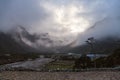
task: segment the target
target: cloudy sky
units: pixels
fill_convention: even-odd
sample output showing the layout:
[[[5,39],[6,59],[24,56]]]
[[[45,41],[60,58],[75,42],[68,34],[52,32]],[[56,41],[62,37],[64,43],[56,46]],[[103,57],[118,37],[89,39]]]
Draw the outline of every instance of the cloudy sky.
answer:
[[[94,37],[97,39],[107,36],[116,36],[120,35],[120,0],[0,0],[0,30],[5,31],[5,32],[10,30],[14,28],[18,25],[24,26],[31,34],[37,33],[35,34],[48,33],[49,35],[56,43],[57,45],[57,41],[61,40],[66,45],[72,42],[76,41],[75,44],[75,46],[84,43],[85,40],[90,37]]]

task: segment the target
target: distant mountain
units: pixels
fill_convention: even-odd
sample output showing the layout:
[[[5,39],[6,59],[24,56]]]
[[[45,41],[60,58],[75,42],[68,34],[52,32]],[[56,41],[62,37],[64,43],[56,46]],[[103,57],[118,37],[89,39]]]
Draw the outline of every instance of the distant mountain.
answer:
[[[27,50],[25,50],[25,48],[17,43],[11,36],[11,35],[3,33],[4,32],[0,32],[0,53],[6,53],[17,52],[15,53],[20,52],[18,53],[23,52],[27,52]]]
[[[114,52],[114,50],[117,50],[115,49],[120,48],[120,38],[119,34],[116,34],[116,36],[106,36],[103,38],[95,40],[95,42],[93,44],[93,51],[91,51],[91,47],[90,44],[86,44],[88,43],[78,46],[77,46],[67,51],[69,52],[78,53],[83,54],[81,53],[85,54],[83,53],[89,53],[93,52],[94,53],[109,54]],[[107,25],[109,23],[115,23],[115,25],[118,20],[119,22],[119,19],[114,18],[110,18],[107,17],[103,18],[103,19],[96,22],[89,28],[88,28],[86,32],[88,31],[89,33],[91,31],[92,33],[92,30],[97,29],[98,30],[98,34],[99,32],[100,27],[105,27],[105,25]],[[102,31],[101,29],[100,31]]]
[[[34,49],[35,50],[38,52],[53,52],[52,47],[50,47],[48,46],[53,44],[53,40],[51,40],[49,34],[47,33],[42,33],[38,35],[36,34],[32,34],[26,30],[23,26],[20,26],[16,27],[10,31],[10,33],[13,38],[13,40],[14,38],[16,42],[23,46],[27,48],[29,47],[33,48],[28,50],[30,50]]]
[[[9,33],[0,32],[0,52],[3,53],[23,53],[30,52],[45,53],[51,53],[56,52],[56,49],[52,47],[48,47],[53,44],[53,39],[52,41],[48,33],[42,33],[38,35],[36,34],[32,34],[27,31],[24,27],[20,26],[19,26],[17,27],[16,27],[8,32]]]
[[[9,33],[11,36],[19,45],[23,46],[24,48],[28,48],[29,47],[29,48],[33,48],[31,47],[30,42],[34,42],[36,38],[36,36],[29,34],[29,32],[27,32],[27,30],[24,27],[21,26],[19,26],[13,29],[12,31],[9,32]],[[29,49],[32,50],[32,49]],[[28,40],[27,39],[28,39]],[[27,41],[26,41],[27,40]],[[29,40],[29,41],[28,41]],[[26,41],[26,42],[25,41]],[[26,43],[27,42],[27,43]],[[28,45],[29,44],[29,45]]]
[[[95,53],[108,54],[110,54],[114,52],[114,50],[118,49],[119,47],[120,49],[120,38],[116,37],[105,37],[107,38],[98,39],[100,40],[95,40],[95,42],[93,44],[93,51],[92,52]],[[78,46],[69,50],[68,52],[78,53],[82,54],[87,53],[91,53],[91,47],[90,45],[86,43],[86,44]]]
[[[91,52],[91,48],[89,44],[85,44],[83,45],[77,46],[73,48],[69,47],[75,43],[73,40],[73,42],[69,44],[64,46],[56,47],[55,48],[50,46],[50,45],[54,44],[54,43],[53,39],[52,41],[48,33],[43,33],[39,35],[29,33],[24,27],[20,26],[18,26],[8,33],[0,32],[0,53],[23,53],[30,52],[47,53],[69,53],[69,52],[81,54],[85,53],[89,53]],[[105,37],[107,38],[98,39],[100,40],[95,40],[95,42],[93,44],[93,50],[92,52],[104,54],[108,54],[112,53],[115,49],[120,48],[120,38],[118,37]]]

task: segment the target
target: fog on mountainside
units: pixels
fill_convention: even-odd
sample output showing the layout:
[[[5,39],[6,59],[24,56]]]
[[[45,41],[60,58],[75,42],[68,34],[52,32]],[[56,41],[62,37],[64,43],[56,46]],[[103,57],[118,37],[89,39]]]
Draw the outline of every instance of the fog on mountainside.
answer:
[[[15,45],[20,44],[20,46],[28,47],[34,49],[38,51],[47,51],[59,53],[60,52],[73,52],[82,53],[85,51],[89,51],[89,45],[84,50],[80,47],[82,47],[87,45],[85,41],[90,37],[94,37],[96,41],[95,48],[96,52],[99,49],[106,49],[102,51],[106,53],[107,53],[111,52],[111,48],[114,49],[113,47],[118,48],[116,46],[116,41],[119,41],[120,36],[120,10],[119,12],[120,5],[119,0],[108,0],[110,1],[104,0],[89,1],[87,0],[62,0],[64,1],[58,0],[9,0],[11,1],[5,0],[1,0],[0,3],[0,32],[4,32],[4,36],[8,35],[13,39],[6,39],[10,41],[3,42],[2,37],[0,41],[0,43],[5,46],[9,45],[6,42],[11,42],[12,45],[15,40]],[[109,40],[106,38],[110,37],[111,39]]]

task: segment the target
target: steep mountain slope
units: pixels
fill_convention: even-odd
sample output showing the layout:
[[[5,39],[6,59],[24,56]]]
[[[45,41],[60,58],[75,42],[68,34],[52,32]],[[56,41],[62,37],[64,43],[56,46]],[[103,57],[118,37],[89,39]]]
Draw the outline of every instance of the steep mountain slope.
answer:
[[[21,45],[25,47],[26,46],[28,46],[34,49],[39,52],[49,53],[53,53],[54,52],[55,53],[67,51],[65,50],[68,49],[73,42],[70,44],[66,45],[62,45],[63,43],[63,41],[59,40],[55,40],[57,39],[52,37],[48,34],[50,33],[43,33],[37,34],[31,33],[28,31],[22,26],[18,26],[11,30],[10,33],[15,40],[17,42]]]
[[[27,31],[24,27],[20,26],[19,26],[15,28],[11,31],[10,32],[10,33],[15,40],[17,42],[21,45],[25,47],[29,47],[28,46],[34,49],[38,52],[50,52],[48,51],[52,52],[51,47],[48,46],[51,45],[53,42],[50,38],[48,33],[42,33],[38,35],[36,34],[32,34]]]
[[[2,32],[0,32],[0,53],[5,53],[16,52],[20,52],[18,53],[22,52],[26,52],[28,51],[23,48],[25,47],[23,47],[16,42],[9,34],[6,34]]]
[[[115,49],[120,48],[120,38],[116,37],[106,37],[108,38],[99,39],[101,40],[96,40],[93,44],[93,51],[92,52],[95,53],[108,54],[110,54],[114,52],[114,50],[117,50]],[[70,50],[69,51],[69,52],[78,53],[91,53],[91,47],[90,45],[86,43],[86,44],[79,46],[76,47]]]
[[[55,47],[51,47],[52,44],[54,44],[54,42],[50,37],[48,33],[44,33],[39,35],[34,34],[30,34],[24,27],[20,26],[17,27],[8,33],[6,33],[0,32],[0,53],[7,53],[14,52],[18,53],[25,52],[25,53],[27,52],[31,52],[48,53],[53,53],[51,52],[58,53],[69,53],[69,52],[82,54],[83,53],[90,53],[91,51],[91,46],[88,44],[81,45],[73,48],[69,47],[74,44],[74,41],[70,44],[63,46]],[[115,36],[113,37],[107,37],[97,40],[96,39],[94,43],[93,44],[93,52],[98,53],[102,53],[107,54],[111,53],[116,49],[120,47],[120,38]]]
[[[96,22],[89,28],[88,27],[88,31],[87,29],[85,34],[84,32],[84,36],[87,37],[87,35],[89,39],[90,36],[93,36],[98,39],[93,43],[93,50],[92,52],[98,53],[109,54],[113,52],[114,52],[115,49],[120,48],[120,42],[119,29],[116,28],[120,25],[118,25],[120,19],[116,18],[118,19],[114,18],[106,17],[104,18],[103,19]],[[90,44],[87,44],[86,42],[86,44],[78,46],[68,51],[68,52],[81,53],[89,53],[91,52],[91,48]],[[109,29],[112,31],[107,30]]]

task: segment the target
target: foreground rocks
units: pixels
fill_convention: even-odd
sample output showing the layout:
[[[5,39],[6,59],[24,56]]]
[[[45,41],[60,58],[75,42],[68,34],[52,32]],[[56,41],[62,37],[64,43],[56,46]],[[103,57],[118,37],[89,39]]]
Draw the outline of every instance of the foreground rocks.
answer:
[[[104,72],[106,71],[97,72],[99,71],[87,72],[37,72],[27,71],[29,72],[25,71],[13,71],[15,72],[11,71],[3,71],[5,72],[1,72],[0,74],[4,79],[13,80],[120,80],[120,72],[116,72],[108,71]]]

